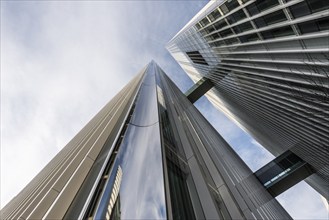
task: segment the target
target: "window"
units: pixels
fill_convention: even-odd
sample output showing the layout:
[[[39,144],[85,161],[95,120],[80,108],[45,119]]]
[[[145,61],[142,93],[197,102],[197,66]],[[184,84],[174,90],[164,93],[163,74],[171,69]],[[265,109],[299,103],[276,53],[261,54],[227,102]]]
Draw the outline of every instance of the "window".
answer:
[[[225,44],[224,41],[218,41],[210,43],[210,46],[214,47],[218,47],[224,45]]]
[[[214,21],[221,16],[221,15],[217,8],[215,10],[208,15],[208,18],[212,21]]]
[[[210,35],[211,39],[212,40],[216,40],[220,38],[220,35],[217,33]]]
[[[310,33],[315,32],[327,30],[329,30],[329,17],[324,17],[326,18],[323,18],[311,21],[305,22],[298,24],[298,26],[302,34]]]
[[[309,6],[311,9],[312,13],[315,13],[320,11],[325,10],[329,8],[329,5],[327,0],[307,0],[307,2]]]
[[[227,17],[227,21],[228,20],[230,24],[232,24],[236,22],[245,18],[246,18],[246,16],[243,10],[240,10]]]
[[[203,36],[207,34],[208,34],[204,29],[199,32],[203,35]]]
[[[228,46],[229,45],[238,43],[238,42],[237,38],[229,38],[231,39],[226,39],[225,42]]]
[[[246,22],[237,26],[233,27],[233,31],[234,30],[236,34],[241,33],[245,31],[253,29],[253,27],[250,22]]]
[[[240,6],[239,5],[239,4],[237,0],[229,0],[225,3],[229,11],[231,11]]]
[[[220,6],[220,8],[224,15],[228,13],[229,11],[229,10],[226,5],[227,4],[222,4],[224,5]]]
[[[311,11],[306,2],[301,2],[297,4],[289,7],[289,9],[294,18],[296,18],[301,17],[306,15],[311,14]]]
[[[291,27],[289,26],[284,26],[286,27],[282,27],[266,31],[261,32],[262,35],[264,39],[268,39],[280,37],[291,35],[295,34],[294,33]]]
[[[208,65],[208,64],[201,54],[200,55],[199,51],[193,51],[189,52],[186,52],[186,53],[188,56],[192,61],[192,62],[197,64]]]
[[[328,4],[327,0],[306,0],[306,1],[299,3],[295,5],[290,6],[289,8],[294,18],[297,18],[314,13],[325,10],[329,8],[329,4]]]
[[[274,12],[259,18],[254,19],[254,21],[258,28],[264,27],[268,25],[269,25],[283,21],[287,20],[287,19],[283,11],[281,10]]]
[[[279,4],[280,3],[276,0],[259,0],[247,6],[247,9],[251,16],[255,15],[272,7]]]
[[[210,26],[205,29],[207,33],[210,33],[214,31],[215,29],[212,25]]]
[[[242,43],[254,41],[260,40],[259,39],[258,35],[254,33],[255,34],[244,35],[246,36],[240,36],[239,38]]]
[[[207,25],[208,23],[209,25],[209,19],[208,21],[207,17],[206,17],[200,21],[200,23],[203,27]]]
[[[234,33],[230,30],[232,29],[227,29],[223,31],[222,31],[219,33],[223,38],[232,34]]]
[[[215,29],[218,30],[222,29],[223,27],[227,26],[227,22],[226,24],[225,20],[221,20],[219,21],[214,24]]]

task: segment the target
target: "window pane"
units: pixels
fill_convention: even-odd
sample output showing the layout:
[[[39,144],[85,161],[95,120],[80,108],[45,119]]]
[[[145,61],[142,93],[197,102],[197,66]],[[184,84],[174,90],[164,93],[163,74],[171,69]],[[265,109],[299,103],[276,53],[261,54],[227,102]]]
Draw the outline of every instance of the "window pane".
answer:
[[[250,35],[240,36],[239,38],[242,43],[247,42],[249,42],[259,40],[259,38],[257,34],[248,34]]]
[[[228,46],[229,45],[233,44],[238,43],[238,42],[237,38],[229,38],[231,39],[226,39],[225,42]]]
[[[226,24],[225,20],[223,20],[216,22],[214,25],[214,27],[217,29],[215,30],[219,30],[224,27],[227,26],[227,22]]]
[[[329,17],[324,18],[320,19],[319,18],[318,23],[320,31],[328,30],[329,28]]]
[[[233,27],[233,30],[237,33],[241,33],[245,31],[253,29],[253,28],[250,22],[246,22],[237,26]]]
[[[295,34],[294,33],[291,27],[289,26],[285,26],[287,27],[282,27],[274,29],[267,31],[265,31],[261,32],[265,40],[266,39],[281,37],[291,35]]]
[[[266,10],[267,9],[279,4],[280,3],[276,0],[259,0],[254,3],[253,3],[248,6],[247,5],[247,9],[252,16],[257,14],[261,12]]]
[[[259,28],[262,27],[276,23],[286,20],[288,20],[287,19],[283,11],[281,10],[274,12],[259,18],[255,19],[254,21]]]
[[[227,29],[225,30],[220,32],[220,34],[223,38],[224,37],[228,36],[234,33],[230,30],[232,29]]]
[[[217,8],[213,11],[213,12],[208,15],[209,19],[212,21],[214,21],[221,16],[221,15]]]
[[[236,22],[245,18],[246,18],[246,16],[243,10],[239,10],[239,11],[227,17],[228,20],[230,24],[232,24]]]
[[[265,16],[264,17],[265,22],[266,20],[267,25],[268,25],[280,22],[286,20],[287,20],[287,19],[283,11],[281,10],[274,12],[269,14]]]
[[[234,10],[235,8],[239,7],[239,4],[237,0],[230,0],[232,1],[228,1],[225,3],[227,7],[229,10],[230,11]]]
[[[279,4],[280,3],[276,0],[260,0],[256,1],[256,4],[259,10],[261,11],[265,11],[267,9]]]
[[[207,33],[210,33],[214,31],[216,29],[211,25],[205,29]]]
[[[206,16],[205,18],[200,21],[200,22],[203,27],[207,25],[208,23],[209,25],[209,22]]]
[[[201,29],[201,25],[198,23],[197,22],[196,26],[198,30]]]
[[[311,14],[311,12],[306,2],[303,2],[299,3],[295,5],[289,7],[290,10],[294,18],[296,18],[301,17],[306,15]]]
[[[220,7],[221,11],[225,14],[227,14],[229,11],[226,5],[224,4],[221,6]]]
[[[199,64],[208,65],[208,64],[201,54],[200,53],[199,51],[189,51],[191,52],[186,52],[186,53],[190,59],[191,59],[193,63]]]
[[[298,26],[302,34],[310,33],[320,31],[328,30],[329,28],[329,19],[327,16],[326,18],[322,18],[314,21],[303,22],[303,23],[298,24]]]
[[[315,21],[308,21],[310,22],[306,22],[299,24],[298,25],[298,26],[302,34],[311,33],[311,32],[315,32],[319,31],[318,27]]]
[[[259,13],[259,11],[255,3],[254,3],[250,4],[250,5],[246,7],[248,11],[251,16],[255,15]]]
[[[212,40],[216,40],[220,38],[220,35],[217,33],[211,35]]]
[[[329,4],[327,0],[309,0],[307,1],[311,9],[312,13],[315,13],[320,11],[325,10],[329,8]]]

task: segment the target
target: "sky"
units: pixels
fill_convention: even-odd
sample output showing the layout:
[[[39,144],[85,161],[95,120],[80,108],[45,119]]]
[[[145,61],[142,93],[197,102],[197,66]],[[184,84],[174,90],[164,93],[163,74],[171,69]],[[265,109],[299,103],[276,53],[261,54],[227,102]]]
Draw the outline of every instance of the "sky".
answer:
[[[17,194],[114,95],[151,60],[155,60],[184,93],[193,83],[166,50],[165,45],[208,1],[39,1],[1,1],[1,150],[1,208]],[[197,107],[254,171],[269,162],[274,157],[242,130],[217,110],[203,97],[195,104]],[[301,182],[278,197],[279,201],[295,219],[328,219],[328,214],[319,194],[305,183]]]

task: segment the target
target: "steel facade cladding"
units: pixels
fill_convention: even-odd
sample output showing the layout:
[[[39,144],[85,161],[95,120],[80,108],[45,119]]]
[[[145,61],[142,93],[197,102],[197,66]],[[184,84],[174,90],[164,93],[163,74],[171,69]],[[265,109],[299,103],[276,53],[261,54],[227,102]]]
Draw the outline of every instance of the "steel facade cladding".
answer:
[[[234,219],[241,218],[290,219],[290,217],[277,201],[269,194],[247,166],[155,63],[151,63],[99,112],[76,136],[38,175],[26,188],[1,210],[1,219],[122,219]]]
[[[112,147],[118,139],[126,117],[134,99],[135,94],[140,86],[140,82],[144,72],[143,70],[139,75],[118,93],[89,123],[59,152],[35,178],[15,197],[1,210],[1,219],[40,219],[55,215],[56,219],[63,218],[74,199],[77,195],[86,197],[85,201],[79,201],[82,202],[89,201],[89,191],[79,191],[81,184],[91,184],[87,187],[91,192],[94,190],[93,185],[95,181],[100,181],[100,173],[102,173],[105,167],[103,165],[105,164]]]
[[[325,197],[329,199],[329,165],[327,160],[329,156],[329,69],[329,55],[328,51],[329,43],[329,6],[326,0],[282,0],[256,1],[233,0],[229,1],[212,1],[202,10],[168,43],[167,48],[195,83],[203,77],[209,78],[215,87],[205,95],[213,104],[250,133],[265,147],[276,156],[288,150],[290,150],[307,162],[315,169],[317,173],[306,179],[312,186]],[[203,65],[193,62],[186,53],[191,51],[198,51],[210,66]]]

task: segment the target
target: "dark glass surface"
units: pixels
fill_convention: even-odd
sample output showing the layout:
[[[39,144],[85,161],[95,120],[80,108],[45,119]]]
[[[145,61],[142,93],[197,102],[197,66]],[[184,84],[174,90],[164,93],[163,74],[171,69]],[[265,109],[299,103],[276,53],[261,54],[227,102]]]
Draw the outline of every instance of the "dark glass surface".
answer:
[[[252,34],[241,36],[239,38],[242,43],[253,41],[259,40],[259,39],[258,35],[254,33],[255,34]]]
[[[223,38],[233,34],[233,31],[232,33],[231,29],[227,28],[229,29],[224,30],[218,33],[222,36],[220,37],[224,37]]]
[[[223,45],[226,43],[223,41],[218,41],[210,43],[210,46],[214,47],[218,47]]]
[[[279,4],[280,3],[276,0],[259,0],[254,3],[251,4],[246,7],[248,11],[251,16],[255,15],[261,12],[273,7],[274,6]]]
[[[233,30],[234,30],[236,34],[241,33],[245,31],[253,29],[253,28],[250,22],[245,22],[245,23],[238,25],[234,27],[233,26]]]
[[[327,0],[307,0],[307,2],[309,6],[311,9],[312,13],[314,13],[328,9],[329,9],[329,4]]]
[[[221,17],[221,15],[219,11],[217,10],[219,9],[215,9],[215,10],[208,15],[208,16],[211,21],[215,21],[217,18]]]
[[[177,131],[172,120],[174,120],[172,115],[168,110],[166,106],[171,104],[170,103],[166,104],[168,102],[167,97],[164,96],[162,90],[163,86],[159,75],[157,80],[159,88],[158,95],[160,100],[158,105],[160,117],[160,122],[162,134],[163,141],[163,145],[166,158],[167,170],[170,195],[170,202],[172,211],[172,215],[173,219],[180,219],[193,220],[196,218],[191,200],[190,190],[188,186],[187,179],[190,174],[188,169],[186,165],[186,159],[183,160],[184,157],[179,146],[180,140],[177,140]]]
[[[270,185],[281,179],[281,178],[297,169],[302,165],[306,163],[299,157],[290,151],[287,151],[282,154],[255,172],[256,177],[259,179],[262,184],[268,187]]]
[[[227,26],[227,22],[226,24],[225,20],[221,20],[217,22],[214,24],[214,27],[217,29],[215,30],[219,30],[224,27]]]
[[[321,11],[326,10],[329,8],[329,4],[327,0],[307,0],[291,6],[289,8],[294,18],[297,18],[314,13]]]
[[[220,38],[220,35],[217,33],[211,35],[212,40],[216,40]]]
[[[225,4],[229,10],[230,11],[234,10],[235,8],[239,7],[239,4],[237,0],[230,0],[232,1],[227,1]]]
[[[188,51],[190,52],[186,52],[187,56],[191,59],[193,63],[205,65],[209,65],[208,64],[201,54],[200,53],[199,51]]]
[[[208,21],[207,17],[206,17],[200,21],[201,26],[203,26],[203,27],[207,25],[208,23],[209,25],[209,19]]]
[[[231,24],[235,23],[245,18],[246,18],[246,16],[243,10],[240,10],[227,17],[228,22]]]
[[[296,18],[311,14],[311,12],[310,8],[309,8],[307,3],[303,1],[304,2],[301,2],[297,4],[293,5],[289,7],[290,11],[294,18]]]
[[[298,26],[302,34],[312,33],[313,32],[324,31],[329,29],[329,17],[324,17],[326,18],[323,18],[306,22],[305,22],[298,24]]]
[[[291,27],[289,26],[284,26],[286,27],[282,27],[266,31],[261,32],[262,35],[264,39],[268,39],[280,37],[291,35],[295,34],[294,33]]]
[[[173,212],[173,219],[182,219],[191,220],[195,219],[194,213],[187,186],[186,181],[187,175],[177,166],[172,162],[169,160],[167,160],[168,172],[170,189],[171,193],[171,197]]]
[[[214,26],[211,25],[205,29],[207,33],[210,33],[214,31],[215,30]]]
[[[287,19],[283,11],[281,10],[274,12],[269,14],[262,17],[261,17],[254,19],[254,21],[256,24],[258,28],[264,27],[272,24],[287,20]]]
[[[233,44],[238,43],[238,42],[237,38],[228,38],[230,39],[226,39],[225,42],[228,46],[229,45]]]
[[[224,4],[220,6],[221,11],[225,14],[224,15],[228,13],[229,11],[229,10],[226,5],[227,4]]]
[[[197,22],[196,26],[198,30],[202,28],[202,26],[198,23]]]

